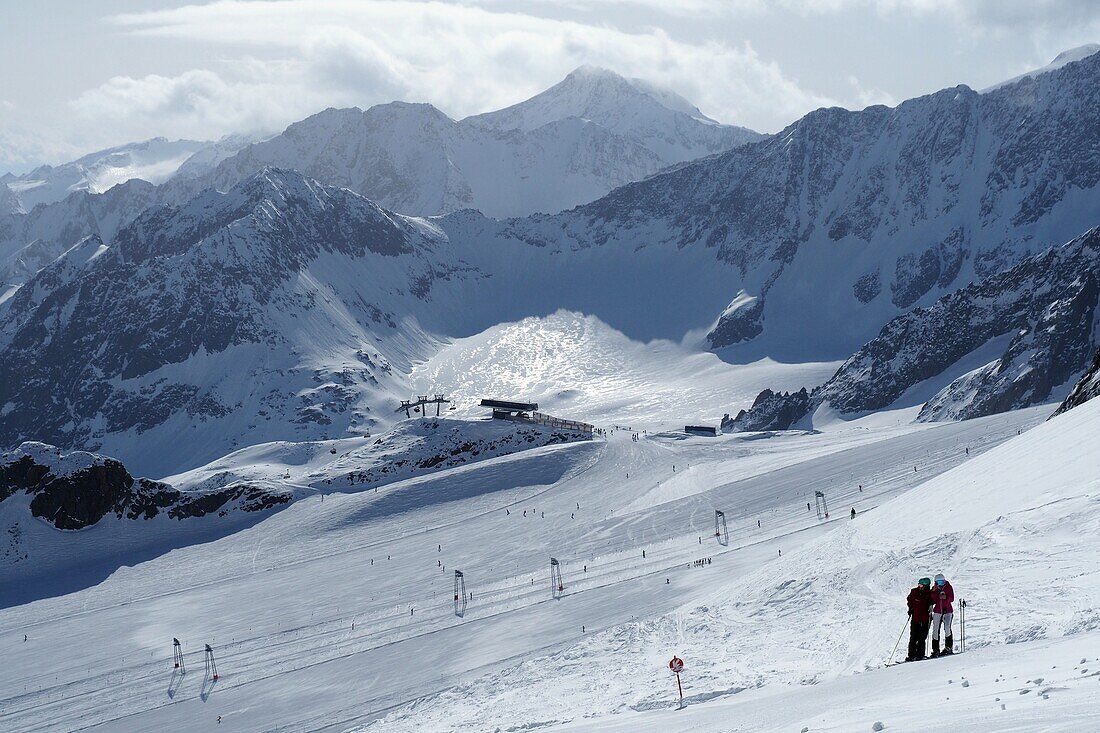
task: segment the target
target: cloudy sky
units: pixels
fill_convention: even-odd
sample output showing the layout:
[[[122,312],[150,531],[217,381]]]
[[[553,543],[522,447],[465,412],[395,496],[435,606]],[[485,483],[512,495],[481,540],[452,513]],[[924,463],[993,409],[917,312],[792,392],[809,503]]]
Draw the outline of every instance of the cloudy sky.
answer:
[[[463,0],[442,3],[413,0],[231,0],[191,4],[161,0],[38,0],[32,3],[0,2],[0,170],[24,171],[41,162],[59,163],[91,150],[153,136],[213,139],[232,132],[278,131],[288,123],[329,106],[367,106],[396,99],[431,102],[455,118],[515,103],[553,84],[578,65],[588,62],[670,86],[714,118],[772,133],[812,109],[829,104],[857,108],[876,103],[891,103],[962,82],[979,89],[1049,62],[1059,51],[1100,40],[1100,3],[1096,0]]]

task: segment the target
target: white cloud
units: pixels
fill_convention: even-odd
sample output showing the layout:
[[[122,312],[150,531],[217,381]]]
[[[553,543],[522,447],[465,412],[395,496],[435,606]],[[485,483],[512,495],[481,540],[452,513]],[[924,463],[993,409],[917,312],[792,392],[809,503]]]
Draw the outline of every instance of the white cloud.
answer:
[[[77,147],[67,142],[51,123],[36,119],[10,100],[1,100],[0,105],[0,175],[6,172],[23,173],[47,161],[56,162],[77,157],[80,151]]]
[[[366,105],[397,99],[432,102],[456,118],[508,105],[547,88],[583,62],[606,66],[628,76],[638,76],[675,89],[715,118],[772,131],[813,108],[838,102],[804,89],[772,62],[761,59],[749,44],[734,46],[718,42],[686,43],[658,29],[630,33],[608,27],[472,6],[408,0],[373,2],[287,0],[279,2],[229,0],[212,4],[116,16],[113,21],[132,34],[220,44],[229,49],[253,48],[267,56],[282,55],[290,60],[278,62],[250,61],[248,74],[195,70],[176,77],[117,78],[82,95],[73,105],[82,114],[134,116],[151,121],[160,117],[168,128],[201,127],[207,137],[253,125],[276,128],[326,105]],[[698,6],[711,0],[692,0]]]

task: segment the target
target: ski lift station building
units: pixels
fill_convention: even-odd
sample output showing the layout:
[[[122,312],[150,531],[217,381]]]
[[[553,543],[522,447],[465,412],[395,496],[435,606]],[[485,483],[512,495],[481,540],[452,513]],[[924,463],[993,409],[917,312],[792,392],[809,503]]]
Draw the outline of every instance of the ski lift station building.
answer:
[[[481,400],[480,406],[491,408],[493,418],[498,419],[525,419],[538,410],[538,403],[517,402],[486,398]]]
[[[480,405],[492,409],[492,418],[532,423],[555,429],[566,430],[591,436],[594,430],[594,425],[561,418],[538,412],[538,403],[511,401],[486,398],[481,400]]]

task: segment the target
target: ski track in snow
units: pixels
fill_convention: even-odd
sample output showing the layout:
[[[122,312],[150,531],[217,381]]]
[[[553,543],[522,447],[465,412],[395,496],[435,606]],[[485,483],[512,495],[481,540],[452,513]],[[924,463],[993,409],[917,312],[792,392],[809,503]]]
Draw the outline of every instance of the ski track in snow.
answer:
[[[443,692],[413,707],[407,724],[442,729],[438,715],[474,730],[485,724],[500,701],[472,690],[553,660],[550,668],[575,656],[586,667],[593,643],[623,656],[624,668],[648,665],[666,652],[662,643],[636,657],[636,640],[696,633],[661,616],[690,601],[730,595],[729,582],[847,521],[849,503],[873,516],[881,502],[964,460],[963,444],[976,455],[1046,415],[1034,410],[955,424],[868,429],[841,426],[825,434],[676,439],[651,436],[634,443],[623,429],[601,441],[536,449],[360,492],[305,499],[253,526],[213,542],[178,549],[134,567],[123,567],[93,588],[0,611],[0,650],[10,662],[0,680],[0,727],[22,730],[142,730],[193,726],[197,716],[217,717],[233,730],[335,729],[367,722],[390,711],[406,720],[403,702]],[[462,569],[473,597],[463,618],[454,616],[451,585],[455,568]],[[191,672],[173,677],[166,651],[172,635],[183,640]],[[546,558],[551,554],[563,562],[566,589],[561,600],[551,599]],[[221,679],[204,682],[198,659],[206,641],[217,650]],[[822,524],[804,505],[820,487],[833,503],[833,520]],[[732,539],[727,548],[712,539],[714,507],[725,507]],[[594,711],[602,711],[608,690],[577,681]],[[779,667],[754,674],[744,687],[792,677],[790,670]],[[468,697],[473,723],[452,705],[449,689]],[[664,704],[655,692],[629,703],[640,709]],[[677,501],[662,499],[661,484],[678,482]],[[517,721],[544,717],[516,705]],[[388,500],[396,513],[378,514],[377,504]],[[705,556],[712,563],[696,569],[690,563]],[[612,675],[619,685],[637,681]]]

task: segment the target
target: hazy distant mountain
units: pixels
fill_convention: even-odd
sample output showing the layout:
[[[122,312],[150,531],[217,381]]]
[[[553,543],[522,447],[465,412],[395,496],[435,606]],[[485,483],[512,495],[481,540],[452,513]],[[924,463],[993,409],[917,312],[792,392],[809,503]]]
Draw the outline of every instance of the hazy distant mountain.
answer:
[[[615,134],[637,141],[667,164],[681,162],[724,151],[761,138],[760,134],[742,127],[721,124],[707,117],[683,97],[640,79],[628,79],[602,68],[585,65],[568,75],[563,81],[530,99],[503,109],[466,118],[462,123],[499,131],[515,130],[530,132],[551,123],[572,117],[595,123]]]
[[[1086,58],[1100,51],[1100,44],[1090,43],[1060,53],[1048,64],[994,85],[982,90],[983,93],[992,91],[998,88],[1012,84],[1025,78],[1032,78],[1061,68],[1066,65]]]
[[[345,186],[394,211],[428,216],[470,207],[495,217],[559,211],[595,199],[621,184],[641,179],[669,165],[721,151],[763,137],[756,132],[711,121],[681,97],[638,80],[628,80],[602,68],[582,67],[541,95],[503,110],[455,121],[431,105],[396,102],[367,109],[329,109],[290,126],[282,134],[250,146],[219,164],[211,174],[183,183],[176,181],[180,200],[207,185],[224,191],[266,166],[297,170],[323,183]]]
[[[136,178],[157,184],[166,180],[192,155],[206,147],[209,143],[191,140],[172,141],[160,137],[91,153],[71,162],[56,166],[44,165],[7,182],[7,187],[20,204],[19,211],[29,212],[37,205],[57,202],[78,191],[101,193],[115,185]],[[5,212],[0,202],[0,215]]]
[[[367,109],[329,109],[289,126],[282,134],[258,143],[257,136],[233,135],[212,143],[158,139],[98,152],[57,168],[44,167],[0,186],[0,297],[85,236],[95,235],[109,242],[118,228],[152,202],[183,204],[208,187],[224,191],[268,166],[300,171],[321,182],[349,188],[392,210],[427,215],[474,207],[493,217],[558,210],[598,198],[620,184],[641,179],[673,163],[724,150],[762,136],[742,128],[717,124],[676,94],[593,67],[582,67],[543,94],[504,110],[455,122],[431,105],[396,102]],[[126,179],[159,183],[169,177],[153,194],[140,184],[110,193],[110,203],[88,197]],[[46,204],[47,211],[32,211],[35,204]]]

